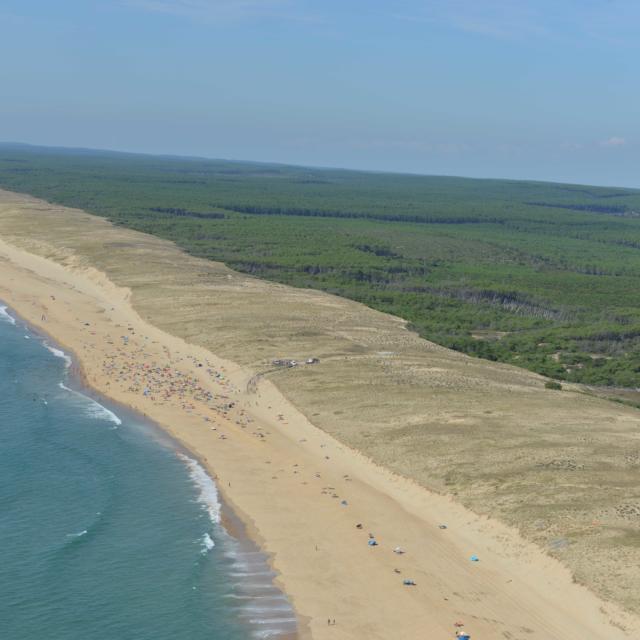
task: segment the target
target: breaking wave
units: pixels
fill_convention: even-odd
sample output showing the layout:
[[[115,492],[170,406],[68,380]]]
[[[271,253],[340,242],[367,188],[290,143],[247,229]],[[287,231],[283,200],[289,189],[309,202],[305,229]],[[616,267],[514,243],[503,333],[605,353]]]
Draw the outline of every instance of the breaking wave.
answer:
[[[62,389],[72,394],[83,402],[85,412],[87,416],[95,419],[106,420],[116,425],[121,425],[122,423],[121,419],[114,413],[110,410],[88,396],[69,388],[60,381],[57,385]]]
[[[7,322],[14,325],[16,324],[15,318],[8,313],[7,308],[6,306],[2,305],[0,305],[0,320]]]
[[[67,368],[71,365],[72,361],[70,356],[69,356],[63,351],[49,345],[45,342],[44,344],[45,348],[49,351],[56,357],[63,359]]]
[[[210,478],[202,467],[194,460],[182,454],[177,454],[185,463],[189,470],[189,474],[192,481],[195,486],[199,491],[197,500],[206,510],[211,520],[212,524],[219,524],[221,516],[221,505],[219,501],[218,491],[214,481]]]
[[[211,537],[209,533],[205,533],[202,539],[202,553],[205,554],[212,550],[215,546],[215,542]]]

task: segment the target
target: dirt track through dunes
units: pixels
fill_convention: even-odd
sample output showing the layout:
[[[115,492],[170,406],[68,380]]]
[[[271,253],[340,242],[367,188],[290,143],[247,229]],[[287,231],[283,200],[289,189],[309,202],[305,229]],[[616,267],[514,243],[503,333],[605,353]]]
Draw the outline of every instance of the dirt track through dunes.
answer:
[[[247,391],[240,397],[260,420],[272,420],[285,433],[298,425],[294,409],[264,405],[270,380],[314,425],[386,467],[439,492],[450,493],[477,513],[497,516],[569,566],[579,580],[604,597],[639,612],[640,603],[640,413],[633,409],[586,396],[576,389],[559,392],[544,390],[544,379],[526,371],[473,359],[423,341],[406,329],[402,321],[330,295],[268,283],[233,272],[220,264],[191,258],[165,241],[112,226],[101,218],[0,191],[0,237],[11,244],[57,262],[119,296],[128,288],[135,311],[148,323],[239,365],[237,373]],[[428,538],[438,550],[429,569],[421,569],[419,582],[441,583],[450,597],[465,599],[465,610],[489,628],[504,629],[505,607],[511,607],[533,630],[528,638],[598,638],[567,616],[579,636],[562,627],[563,618],[545,617],[555,606],[564,615],[561,599],[549,602],[539,593],[527,603],[501,591],[505,567],[520,554],[537,576],[539,560],[486,519],[468,524],[468,550],[484,529],[497,542],[486,547],[496,563],[474,576],[450,548],[432,540],[416,505],[434,506],[421,498],[403,500],[404,492],[393,498],[413,519],[406,533],[409,543]],[[320,363],[282,370],[271,365],[273,358],[304,358],[319,357]],[[349,561],[337,552],[324,556],[326,577],[340,581],[331,563]],[[352,468],[334,443],[327,464]],[[326,515],[344,538],[351,534],[346,525]],[[465,528],[464,515],[450,515],[453,528]],[[353,589],[366,589],[363,579],[355,575]],[[280,567],[284,575],[296,572],[293,565]],[[382,521],[374,523],[377,533],[390,525]],[[256,390],[247,383],[261,373]],[[442,574],[459,571],[448,584]],[[392,575],[380,588],[393,589]],[[337,627],[333,637],[351,637]],[[420,604],[420,590],[410,597]],[[509,638],[501,633],[482,637]],[[330,489],[321,500],[332,498]]]

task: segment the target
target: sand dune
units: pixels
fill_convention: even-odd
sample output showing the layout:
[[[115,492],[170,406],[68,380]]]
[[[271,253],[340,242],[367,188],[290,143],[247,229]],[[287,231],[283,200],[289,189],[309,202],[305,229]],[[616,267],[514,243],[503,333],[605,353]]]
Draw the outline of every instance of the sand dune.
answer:
[[[592,639],[615,640],[640,631],[636,614],[640,608],[640,412],[585,395],[576,386],[561,392],[545,391],[542,377],[514,368],[473,359],[419,339],[398,319],[330,295],[255,280],[215,263],[189,257],[169,242],[113,226],[102,219],[19,195],[0,191],[0,298],[77,354],[89,382],[99,390],[148,414],[197,454],[219,478],[221,489],[267,550],[300,617],[301,634],[319,638],[453,638],[454,622],[463,621],[473,638]],[[270,364],[275,357],[302,360],[314,356],[321,362],[283,370]],[[403,587],[405,577],[416,581],[416,587]],[[368,546],[369,532],[380,544]],[[407,553],[393,554],[396,545]]]

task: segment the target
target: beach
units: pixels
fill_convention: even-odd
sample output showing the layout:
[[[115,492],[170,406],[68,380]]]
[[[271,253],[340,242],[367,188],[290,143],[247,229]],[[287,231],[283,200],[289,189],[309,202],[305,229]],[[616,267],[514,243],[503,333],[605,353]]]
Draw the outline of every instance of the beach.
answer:
[[[0,499],[3,505],[0,533],[3,543],[2,580],[0,584],[0,615],[3,638],[18,640],[64,640],[81,636],[99,640],[155,640],[185,636],[193,640],[291,639],[297,622],[286,596],[272,583],[273,573],[233,512],[221,502],[214,482],[194,458],[152,422],[82,385],[75,374],[74,360],[48,337],[33,331],[14,312],[1,305],[0,310]]]
[[[226,357],[155,325],[145,304],[144,293],[119,284],[96,263],[88,263],[81,244],[53,240],[45,234],[16,229],[11,234],[0,228],[0,299],[76,357],[86,383],[99,392],[155,421],[199,460],[217,482],[220,491],[271,561],[278,585],[289,595],[298,616],[299,638],[399,638],[453,638],[457,623],[463,623],[474,639],[518,638],[572,640],[618,640],[640,630],[637,617],[610,602],[606,602],[574,580],[571,571],[536,545],[522,538],[513,527],[467,509],[450,495],[435,492],[371,460],[349,442],[322,429],[277,386],[277,378],[259,374],[266,358],[256,355],[255,344],[231,344],[228,351],[253,350],[244,360]],[[33,217],[63,210],[32,199],[4,193],[5,211],[29,208]],[[119,256],[139,261],[135,241],[148,242],[140,233],[118,230]],[[86,222],[84,243],[98,230],[108,232],[109,223],[75,212],[64,224]],[[190,318],[169,296],[165,303],[177,326]],[[210,332],[230,331],[227,318],[212,313],[208,320]],[[630,409],[619,407],[619,420],[638,423]],[[604,414],[607,410],[604,401],[585,399]],[[256,329],[255,343],[271,339],[267,332]],[[153,277],[155,265],[150,259],[141,266]],[[287,287],[273,286],[274,295],[288,296]],[[295,382],[307,365],[300,365],[290,378]],[[164,247],[169,244],[149,239],[150,246]],[[295,335],[289,353],[298,356]],[[328,389],[325,405],[338,390]],[[322,296],[323,304],[332,305],[331,296]],[[390,400],[381,395],[375,400],[382,405]],[[210,295],[223,296],[225,291],[215,290]]]

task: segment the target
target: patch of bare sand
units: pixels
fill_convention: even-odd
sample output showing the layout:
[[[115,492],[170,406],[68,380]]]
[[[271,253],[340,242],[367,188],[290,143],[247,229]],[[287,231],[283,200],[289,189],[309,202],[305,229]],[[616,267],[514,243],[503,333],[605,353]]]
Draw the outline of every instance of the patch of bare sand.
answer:
[[[240,365],[248,380],[256,373],[274,382],[287,398],[318,427],[384,466],[433,490],[449,493],[477,513],[497,516],[569,566],[578,580],[603,597],[640,612],[640,415],[636,410],[583,395],[577,387],[561,392],[544,390],[542,377],[517,368],[473,359],[426,342],[407,330],[403,321],[340,298],[265,282],[231,271],[222,264],[190,258],[169,242],[115,227],[100,218],[3,191],[0,195],[0,235],[10,243],[93,277],[100,285],[103,271],[117,287],[129,290],[135,310],[150,324]],[[303,359],[318,356],[320,364],[282,370],[269,364],[277,357]]]

